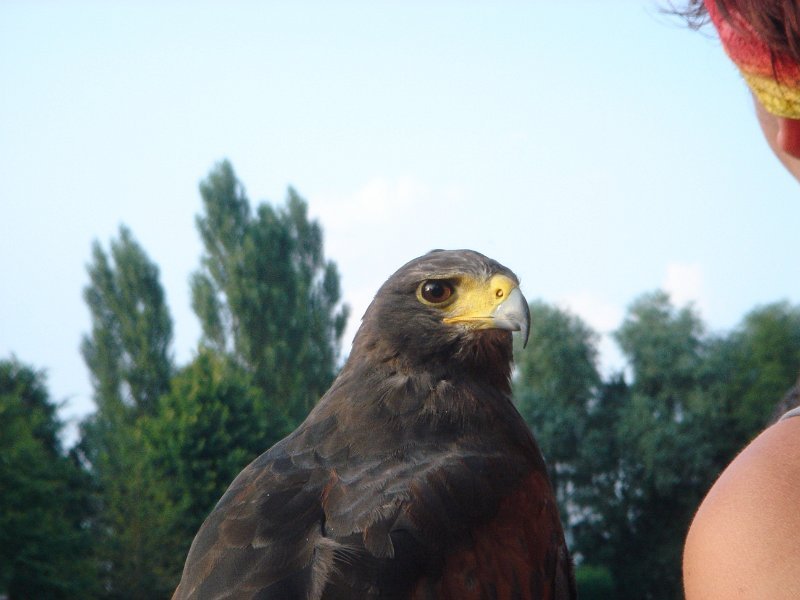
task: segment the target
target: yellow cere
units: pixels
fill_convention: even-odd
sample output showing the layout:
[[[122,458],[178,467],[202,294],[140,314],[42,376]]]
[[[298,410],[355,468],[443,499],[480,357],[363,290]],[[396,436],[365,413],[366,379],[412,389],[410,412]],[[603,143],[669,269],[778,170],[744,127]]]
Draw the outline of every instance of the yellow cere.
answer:
[[[464,277],[459,278],[456,288],[455,300],[442,309],[448,314],[442,321],[447,324],[458,323],[469,323],[478,328],[491,326],[492,314],[496,307],[506,300],[511,292],[517,285],[513,280],[504,275],[494,275],[488,281]]]

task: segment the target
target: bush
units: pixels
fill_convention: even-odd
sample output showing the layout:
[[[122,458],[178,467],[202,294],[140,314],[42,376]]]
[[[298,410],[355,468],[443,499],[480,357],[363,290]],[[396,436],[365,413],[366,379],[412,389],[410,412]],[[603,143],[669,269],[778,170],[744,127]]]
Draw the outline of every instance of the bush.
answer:
[[[578,595],[581,600],[607,600],[614,598],[615,588],[613,578],[609,569],[603,567],[588,565],[577,567],[575,575],[578,591]]]

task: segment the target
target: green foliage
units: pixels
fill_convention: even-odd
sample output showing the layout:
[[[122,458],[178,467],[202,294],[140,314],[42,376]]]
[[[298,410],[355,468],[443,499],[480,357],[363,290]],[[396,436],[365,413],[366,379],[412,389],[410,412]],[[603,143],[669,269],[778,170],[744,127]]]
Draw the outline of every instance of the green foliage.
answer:
[[[108,252],[95,242],[84,296],[92,316],[92,330],[80,347],[92,378],[98,411],[82,424],[80,444],[67,456],[58,442],[60,427],[40,374],[13,361],[0,361],[0,592],[15,598],[169,598],[195,531],[234,477],[250,461],[291,430],[327,388],[333,376],[348,309],[340,303],[339,277],[334,263],[324,259],[320,224],[308,219],[306,203],[290,188],[285,206],[258,205],[254,211],[229,162],[221,162],[199,186],[204,208],[196,223],[204,246],[200,269],[191,278],[192,303],[204,333],[193,361],[176,371],[170,356],[172,325],[156,267],[124,226]],[[602,378],[597,370],[597,334],[576,316],[537,301],[530,306],[534,325],[528,350],[517,355],[515,393],[520,411],[532,427],[549,465],[577,568],[581,598],[668,599],[680,597],[680,553],[689,520],[709,486],[735,453],[767,423],[776,403],[797,378],[800,361],[800,308],[780,302],[752,310],[732,333],[710,336],[693,308],[675,308],[664,293],[640,296],[631,306],[615,337],[628,361],[629,370]]]
[[[102,566],[101,581],[102,596],[117,598],[167,598],[176,584],[194,532],[238,472],[250,461],[290,431],[327,387],[335,373],[339,339],[345,325],[346,309],[340,306],[339,278],[334,264],[323,259],[321,227],[308,219],[305,203],[291,189],[285,209],[259,206],[254,216],[229,163],[223,162],[200,184],[205,213],[196,222],[206,250],[201,268],[192,279],[193,305],[203,325],[203,342],[195,359],[175,374],[169,353],[172,325],[156,268],[125,226],[111,243],[109,255],[95,242],[85,296],[92,318],[92,333],[83,340],[82,351],[94,385],[98,411],[83,423],[79,452],[91,469],[98,512],[92,524],[96,562]]]
[[[244,191],[229,162],[225,161],[218,165],[199,186],[205,212],[196,221],[205,249],[200,270],[192,276],[192,302],[203,328],[204,345],[219,352],[230,354],[251,373],[264,395],[294,423],[302,419],[331,382],[335,373],[340,338],[347,318],[347,308],[339,305],[340,295],[339,277],[334,263],[323,259],[322,231],[318,223],[308,220],[306,203],[290,188],[285,207],[276,209],[267,204],[259,205],[254,216]]]
[[[91,284],[84,289],[84,297],[90,310],[92,321],[92,335],[84,337],[81,350],[92,377],[96,401],[101,409],[108,404],[120,403],[134,407],[139,413],[151,412],[159,396],[167,389],[172,368],[169,348],[172,338],[172,322],[165,301],[164,293],[159,281],[158,268],[147,256],[126,227],[121,226],[118,240],[111,241],[110,259],[97,241],[92,248],[93,260],[88,267]]]
[[[575,577],[580,600],[608,600],[615,597],[615,591],[613,577],[611,573],[607,568],[588,565],[583,565],[575,569]]]
[[[634,372],[635,393],[659,400],[658,417],[670,418],[679,416],[684,407],[685,391],[694,384],[699,366],[703,328],[700,319],[689,306],[677,311],[673,308],[667,295],[662,291],[642,296],[631,305],[626,318],[615,337]]]
[[[579,558],[594,564],[609,566],[613,564],[618,543],[627,543],[630,516],[628,506],[635,493],[635,482],[631,467],[637,461],[625,453],[627,442],[619,433],[618,427],[623,413],[630,401],[630,390],[622,375],[617,373],[601,386],[588,414],[589,425],[574,452],[575,473],[570,501],[575,507],[569,516],[568,527],[572,543],[572,550]]]
[[[545,454],[550,473],[563,515],[573,486],[572,481],[576,473],[575,452],[586,434],[590,407],[601,380],[596,367],[597,355],[597,335],[576,316],[540,302],[530,304],[532,329],[527,349],[516,356],[517,372],[515,380],[515,394],[521,414],[530,423]]]
[[[91,541],[85,524],[90,515],[89,480],[73,456],[64,456],[58,438],[61,425],[55,416],[56,406],[50,402],[42,375],[12,359],[0,361],[0,595],[5,592],[10,598],[81,598],[92,595],[96,579],[93,564],[89,559]]]
[[[767,422],[776,399],[787,391],[786,382],[797,380],[800,361],[800,307],[793,307],[787,303],[781,302],[758,308],[747,314],[742,324],[730,337],[732,359],[736,368],[731,374],[727,396],[737,399],[735,403],[730,403],[732,421],[735,425],[738,439],[744,440],[754,431],[764,426]]]
[[[741,326],[727,336],[708,336],[700,319],[691,307],[675,309],[665,294],[658,292],[641,296],[631,306],[615,337],[627,358],[632,376],[630,383],[619,373],[600,383],[592,376],[594,334],[576,319],[537,303],[531,306],[534,325],[531,355],[519,357],[520,371],[516,383],[521,412],[529,421],[552,468],[572,548],[579,561],[607,569],[616,585],[615,598],[671,599],[681,597],[680,564],[683,540],[691,518],[707,489],[736,452],[765,425],[775,404],[795,380],[800,359],[800,310],[783,303],[760,308],[747,315]]]
[[[615,336],[628,360],[633,374],[633,381],[618,408],[612,429],[609,433],[619,454],[609,466],[619,473],[615,491],[619,502],[600,523],[613,527],[593,532],[597,543],[604,538],[613,548],[606,559],[624,598],[680,598],[680,563],[683,538],[694,510],[699,503],[713,473],[711,459],[698,439],[704,431],[696,426],[693,412],[703,395],[702,367],[705,359],[704,331],[702,323],[692,308],[674,309],[665,293],[656,292],[642,297],[632,304],[624,321]],[[704,482],[692,487],[688,482]]]
[[[102,567],[100,574],[101,597],[137,600],[169,597],[175,586],[174,555],[184,547],[174,535],[177,510],[170,504],[168,491],[172,483],[160,477],[148,459],[142,429],[143,418],[132,421],[124,414],[112,416],[97,414],[85,423],[79,449],[90,464],[96,492],[97,515],[92,523],[95,559]]]
[[[110,258],[97,242],[93,247],[93,259],[88,268],[90,283],[83,292],[92,317],[92,333],[84,338],[81,350],[92,377],[98,410],[83,423],[79,451],[90,466],[96,492],[97,517],[92,523],[95,559],[101,566],[101,588],[105,597],[143,599],[169,595],[173,587],[172,554],[177,548],[172,537],[172,511],[165,489],[168,483],[159,479],[147,459],[141,428],[142,419],[154,413],[160,396],[168,390],[173,368],[169,352],[172,336],[172,324],[156,266],[147,256],[126,227],[120,227],[119,239],[111,241]]]
[[[156,414],[143,423],[147,457],[161,481],[170,482],[166,488],[167,502],[174,512],[174,537],[181,540],[181,546],[173,556],[172,570],[175,575],[175,583],[194,534],[235,476],[252,460],[288,432],[288,427],[280,414],[266,402],[260,390],[253,384],[251,376],[232,361],[209,350],[201,350],[193,362],[178,372],[173,379],[170,392],[161,398]]]

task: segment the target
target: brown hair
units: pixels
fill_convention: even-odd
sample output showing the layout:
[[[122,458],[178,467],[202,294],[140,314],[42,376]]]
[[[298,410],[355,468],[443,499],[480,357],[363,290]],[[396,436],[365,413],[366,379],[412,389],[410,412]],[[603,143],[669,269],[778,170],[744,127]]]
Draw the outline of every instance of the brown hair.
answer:
[[[785,54],[800,64],[800,7],[797,0],[708,0],[715,2],[724,18],[730,20],[730,14],[734,12],[739,13],[744,19],[773,51]],[[684,16],[692,27],[699,27],[708,20],[703,0],[689,0],[684,8],[674,11]]]

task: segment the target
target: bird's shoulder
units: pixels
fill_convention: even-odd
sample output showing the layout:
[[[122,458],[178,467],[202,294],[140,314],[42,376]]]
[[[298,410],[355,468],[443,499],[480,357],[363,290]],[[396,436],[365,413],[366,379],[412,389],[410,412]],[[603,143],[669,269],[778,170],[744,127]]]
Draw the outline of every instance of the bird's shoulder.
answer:
[[[319,538],[322,513],[319,497],[325,482],[325,459],[312,447],[302,447],[297,431],[251,462],[234,480],[201,526],[190,548],[180,583],[173,598],[237,597],[247,590],[253,591],[267,588],[301,571],[310,561],[315,541]],[[227,597],[222,590],[230,590]],[[287,593],[282,597],[293,597]],[[293,585],[291,580],[285,586]]]

